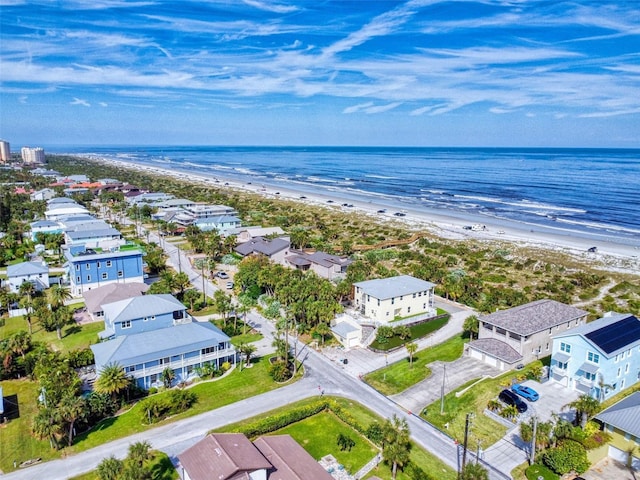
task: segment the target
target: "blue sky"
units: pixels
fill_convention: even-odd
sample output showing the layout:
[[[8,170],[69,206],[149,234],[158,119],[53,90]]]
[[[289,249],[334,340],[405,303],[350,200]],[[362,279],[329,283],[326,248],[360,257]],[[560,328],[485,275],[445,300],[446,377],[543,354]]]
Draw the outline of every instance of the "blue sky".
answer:
[[[0,137],[12,143],[12,149],[23,145],[129,144],[272,145],[507,146],[640,147],[640,1],[479,0],[462,2],[423,0],[400,2],[378,1],[284,1],[257,0],[231,1],[80,0],[36,1],[0,0]]]

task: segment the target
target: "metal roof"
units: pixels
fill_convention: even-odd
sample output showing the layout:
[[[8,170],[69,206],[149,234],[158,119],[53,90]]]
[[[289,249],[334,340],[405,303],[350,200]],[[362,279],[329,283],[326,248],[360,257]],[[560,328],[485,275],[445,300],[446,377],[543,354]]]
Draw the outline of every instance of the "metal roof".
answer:
[[[27,275],[48,273],[49,267],[39,262],[22,262],[22,263],[10,265],[7,266],[7,278],[16,277]]]
[[[489,315],[480,317],[480,321],[487,323],[520,335],[527,336],[579,318],[586,317],[588,312],[553,300],[546,299],[532,302],[516,307],[496,312]]]
[[[633,335],[626,335],[624,328],[618,338],[619,342],[615,344],[616,349],[610,350],[608,331],[613,332],[616,326],[619,322],[640,322],[636,317],[628,313],[618,313],[608,312],[604,317],[553,336],[554,339],[559,338],[564,338],[577,335],[581,337],[608,358],[611,358],[620,352],[636,346],[640,346],[640,337],[638,337],[638,329],[635,328],[627,330]],[[589,335],[598,331],[597,335]]]
[[[595,416],[596,419],[601,421],[635,437],[640,437],[640,392],[635,392]]]
[[[91,345],[94,354],[98,370],[106,365],[115,363],[123,366],[134,365],[152,361],[162,358],[169,357],[213,346],[230,340],[228,336],[209,322],[192,322],[146,332],[118,337],[112,340]]]
[[[598,372],[599,368],[599,366],[591,363],[585,362],[577,369],[587,373],[594,374]]]
[[[152,295],[137,296],[102,305],[105,317],[112,324],[119,323],[129,320],[134,320],[155,315],[167,314],[176,311],[186,310],[185,306],[170,294],[156,294]]]
[[[565,353],[559,352],[553,355],[553,359],[560,363],[564,363],[568,362],[571,358],[571,356]]]
[[[433,283],[410,276],[405,275],[400,276],[377,279],[354,283],[354,286],[361,288],[363,292],[377,299],[386,299],[393,298],[433,289],[436,286]]]

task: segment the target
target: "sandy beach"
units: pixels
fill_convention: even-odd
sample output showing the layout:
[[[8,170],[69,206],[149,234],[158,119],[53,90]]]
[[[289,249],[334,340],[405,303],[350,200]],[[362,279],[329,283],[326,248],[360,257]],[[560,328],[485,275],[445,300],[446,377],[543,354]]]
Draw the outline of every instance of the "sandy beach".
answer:
[[[269,198],[287,199],[338,211],[355,212],[369,216],[376,221],[401,222],[410,231],[428,231],[440,238],[458,240],[471,239],[505,245],[512,244],[519,246],[565,253],[602,270],[636,274],[640,273],[640,242],[618,241],[613,235],[599,238],[584,235],[566,228],[554,228],[477,216],[441,209],[431,209],[419,208],[386,199],[374,200],[360,198],[327,189],[311,190],[309,186],[255,183],[248,177],[246,182],[218,176],[214,177],[115,160],[91,158],[93,160],[118,165],[124,168],[175,178],[183,181],[199,183],[227,189],[249,192]]]

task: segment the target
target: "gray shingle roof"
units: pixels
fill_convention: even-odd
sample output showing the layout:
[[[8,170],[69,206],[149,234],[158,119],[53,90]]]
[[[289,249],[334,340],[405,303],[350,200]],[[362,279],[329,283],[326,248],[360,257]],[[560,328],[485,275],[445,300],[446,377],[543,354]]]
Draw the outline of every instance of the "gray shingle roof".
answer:
[[[111,303],[102,305],[105,316],[112,323],[120,323],[127,320],[133,320],[155,315],[159,315],[169,313],[176,311],[186,310],[185,306],[170,294],[156,294],[129,298]]]
[[[506,343],[496,339],[488,338],[486,339],[479,339],[468,343],[469,347],[497,358],[509,364],[512,364],[524,358],[515,349]]]
[[[640,437],[640,392],[635,392],[595,416],[595,418],[622,431],[630,434],[636,437]]]
[[[99,369],[108,364],[115,363],[123,366],[139,364],[196,350],[229,341],[229,337],[211,323],[192,322],[146,332],[118,337],[112,340],[92,345],[91,348],[94,353],[97,368]]]
[[[130,283],[114,283],[86,291],[82,294],[85,300],[85,304],[88,311],[92,313],[102,311],[101,305],[112,303],[141,295],[149,289],[149,286],[143,283],[135,282]]]
[[[377,279],[354,283],[354,286],[360,287],[365,293],[377,299],[387,299],[429,290],[435,287],[436,284],[406,275],[399,276],[381,279]]]
[[[271,256],[290,247],[290,240],[281,237],[270,240],[268,240],[262,237],[256,237],[251,240],[235,247],[235,251],[244,256],[255,253],[260,253],[267,256]]]
[[[44,265],[39,262],[23,262],[21,263],[7,266],[7,277],[9,278],[22,276],[26,275],[41,274],[48,273],[49,267]]]
[[[545,299],[532,302],[513,308],[493,313],[489,315],[480,317],[480,322],[486,322],[514,333],[525,336],[586,316],[587,312],[571,306],[552,300]]]

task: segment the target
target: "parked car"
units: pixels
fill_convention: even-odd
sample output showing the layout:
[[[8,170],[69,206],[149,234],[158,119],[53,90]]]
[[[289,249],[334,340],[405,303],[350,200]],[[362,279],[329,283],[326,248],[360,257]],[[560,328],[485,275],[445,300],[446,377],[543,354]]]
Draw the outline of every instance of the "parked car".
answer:
[[[219,271],[217,274],[217,276],[221,279],[228,279],[229,277],[229,276],[226,272],[222,271]]]
[[[513,392],[505,389],[501,391],[498,398],[501,401],[507,405],[511,406],[515,406],[519,413],[523,413],[527,411],[527,404],[519,397]]]
[[[233,289],[234,287],[234,282],[230,281],[226,283],[226,289]]]
[[[510,388],[513,392],[519,395],[527,400],[534,402],[539,399],[539,394],[533,389],[527,386],[519,384],[515,384]]]

